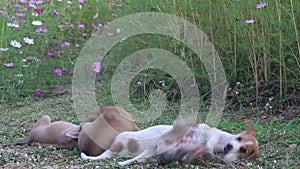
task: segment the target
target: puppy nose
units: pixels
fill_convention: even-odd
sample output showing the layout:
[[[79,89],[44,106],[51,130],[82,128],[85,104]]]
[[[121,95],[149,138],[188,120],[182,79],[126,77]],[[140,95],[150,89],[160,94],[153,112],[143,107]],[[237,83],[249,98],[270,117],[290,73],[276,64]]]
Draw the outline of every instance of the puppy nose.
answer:
[[[231,149],[232,151],[233,146],[231,144],[227,144],[225,148],[224,149],[224,154],[227,154]]]

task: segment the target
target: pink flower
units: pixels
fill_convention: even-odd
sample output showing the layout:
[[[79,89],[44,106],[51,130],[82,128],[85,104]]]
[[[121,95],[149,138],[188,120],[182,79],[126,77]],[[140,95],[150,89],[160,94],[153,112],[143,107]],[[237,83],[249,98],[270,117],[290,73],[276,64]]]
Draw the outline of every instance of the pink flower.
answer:
[[[244,22],[248,24],[252,24],[256,21],[252,19],[251,20],[247,20]]]
[[[117,15],[118,14],[114,14],[113,12],[112,16],[116,17]]]
[[[98,25],[93,23],[92,22],[92,27],[97,30],[98,30],[104,26],[100,23]]]
[[[64,47],[66,47],[70,46],[70,42],[64,42],[59,46]]]
[[[63,72],[68,72],[70,70],[68,68],[64,67],[63,70]]]
[[[113,32],[109,32],[106,34],[110,37],[111,37],[115,34]]]
[[[60,77],[62,76],[62,70],[59,68],[55,68],[54,71],[55,74]]]
[[[84,3],[86,1],[84,0],[78,0],[79,3]]]
[[[61,53],[61,51],[59,50],[55,50],[50,52],[49,52],[46,54],[50,57],[52,57],[56,55]]]
[[[94,19],[98,18],[98,13],[97,13],[93,16],[93,20]]]
[[[55,15],[59,15],[59,12],[56,10],[54,10],[52,14]]]
[[[115,4],[115,6],[120,8],[121,6],[122,8],[122,4]]]
[[[23,4],[27,3],[27,0],[19,0],[19,2]]]
[[[36,4],[39,5],[44,3],[43,0],[40,0],[36,1]]]
[[[49,31],[45,28],[37,28],[36,31],[38,33],[44,33]]]
[[[4,65],[6,68],[10,68],[11,69],[15,67],[13,63],[4,63]]]
[[[35,96],[40,97],[44,97],[44,93],[39,90],[36,90],[34,93]]]
[[[97,73],[99,73],[101,70],[101,63],[99,62],[94,62],[92,65],[92,69]]]
[[[43,8],[37,8],[36,11],[38,14],[43,13]]]
[[[258,9],[263,8],[267,6],[266,2],[262,2],[256,5],[257,10]]]
[[[26,15],[21,13],[16,15],[18,16],[18,17],[22,19],[25,19],[26,17]]]
[[[142,82],[138,81],[137,84],[138,85],[142,85]]]
[[[85,25],[81,23],[79,23],[78,26],[80,29],[85,29]]]

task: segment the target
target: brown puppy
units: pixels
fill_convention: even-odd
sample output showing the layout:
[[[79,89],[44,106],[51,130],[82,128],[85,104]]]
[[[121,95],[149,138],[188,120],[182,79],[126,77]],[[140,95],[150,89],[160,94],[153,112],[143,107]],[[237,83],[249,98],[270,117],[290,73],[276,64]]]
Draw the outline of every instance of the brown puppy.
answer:
[[[140,130],[136,125],[129,113],[118,107],[110,106],[106,106],[96,110],[88,117],[86,121],[82,123],[82,129],[79,134],[78,141],[78,149],[88,155],[92,155],[93,156],[98,155],[102,153],[109,148],[112,143],[114,138],[120,133],[124,131],[136,131]]]
[[[62,121],[56,121],[51,123],[51,117],[47,115],[43,115],[33,126],[30,132],[29,137],[26,142],[19,142],[14,144],[17,145],[31,145],[34,143],[38,143],[44,145],[53,145],[57,148],[65,149],[69,149],[70,150],[77,146],[77,135],[74,135],[74,133],[79,132],[81,128],[79,125],[76,125],[68,122]]]

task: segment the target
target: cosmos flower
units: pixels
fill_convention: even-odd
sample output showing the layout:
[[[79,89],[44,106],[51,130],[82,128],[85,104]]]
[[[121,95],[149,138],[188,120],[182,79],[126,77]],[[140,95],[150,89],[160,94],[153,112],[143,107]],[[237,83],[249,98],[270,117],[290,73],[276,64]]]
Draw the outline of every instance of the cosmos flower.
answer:
[[[64,42],[59,46],[64,47],[66,47],[70,46],[70,42]]]
[[[36,11],[38,14],[43,13],[43,8],[37,8]]]
[[[247,20],[244,22],[248,24],[252,24],[256,21],[252,19],[248,20]]]
[[[93,20],[94,19],[98,18],[98,13],[97,13],[93,16]]]
[[[17,48],[21,48],[22,44],[21,46],[21,43],[15,40],[12,40],[10,43],[11,45]]]
[[[24,37],[23,39],[26,44],[34,44],[34,39],[30,39],[29,37]]]
[[[36,31],[38,33],[44,33],[49,31],[45,28],[37,28]]]
[[[37,20],[35,20],[31,22],[33,23],[31,24],[38,26],[42,25],[42,22]]]
[[[61,77],[62,75],[62,70],[60,68],[56,68],[55,67],[54,72],[56,75],[57,76]]]
[[[34,93],[35,96],[40,97],[44,97],[44,93],[39,90],[36,90]]]
[[[101,63],[99,62],[94,62],[92,65],[92,69],[97,73],[99,73],[101,70]]]
[[[263,8],[267,6],[266,2],[262,2],[256,5],[257,10],[258,9]]]
[[[6,68],[10,68],[11,69],[15,67],[13,63],[4,63],[4,65]]]

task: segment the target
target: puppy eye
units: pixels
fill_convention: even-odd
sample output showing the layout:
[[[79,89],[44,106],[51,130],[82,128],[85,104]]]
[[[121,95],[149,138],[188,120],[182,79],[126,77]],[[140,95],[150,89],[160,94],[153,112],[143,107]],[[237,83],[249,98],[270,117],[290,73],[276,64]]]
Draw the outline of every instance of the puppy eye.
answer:
[[[242,141],[242,137],[237,137],[237,139],[239,142]]]
[[[238,150],[242,153],[246,153],[246,149],[242,147]]]

